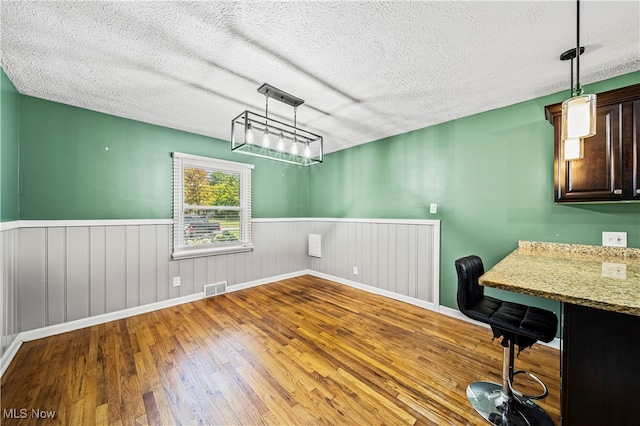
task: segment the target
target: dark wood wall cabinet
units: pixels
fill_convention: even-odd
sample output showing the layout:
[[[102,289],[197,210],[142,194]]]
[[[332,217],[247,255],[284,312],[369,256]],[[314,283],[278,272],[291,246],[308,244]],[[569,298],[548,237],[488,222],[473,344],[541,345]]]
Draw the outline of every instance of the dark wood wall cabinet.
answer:
[[[554,127],[554,201],[561,203],[584,202],[619,202],[640,201],[640,180],[639,176],[640,160],[640,84],[597,94],[597,112],[596,135],[584,140],[584,158],[577,160],[563,161],[563,145],[560,139],[562,120],[561,103],[545,106],[546,116]]]

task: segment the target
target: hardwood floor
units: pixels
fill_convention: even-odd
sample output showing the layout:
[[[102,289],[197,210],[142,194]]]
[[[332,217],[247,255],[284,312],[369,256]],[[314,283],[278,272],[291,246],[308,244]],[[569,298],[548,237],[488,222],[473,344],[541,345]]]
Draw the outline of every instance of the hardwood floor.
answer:
[[[118,424],[305,425],[486,424],[469,405],[465,391],[468,383],[479,379],[500,382],[502,348],[498,340],[492,342],[490,330],[404,303],[314,277],[304,276],[222,295],[23,344],[1,381],[2,424]],[[549,386],[549,396],[540,404],[559,425],[559,351],[536,344],[516,358],[516,368],[533,371]],[[55,411],[55,420],[38,420],[32,410]]]

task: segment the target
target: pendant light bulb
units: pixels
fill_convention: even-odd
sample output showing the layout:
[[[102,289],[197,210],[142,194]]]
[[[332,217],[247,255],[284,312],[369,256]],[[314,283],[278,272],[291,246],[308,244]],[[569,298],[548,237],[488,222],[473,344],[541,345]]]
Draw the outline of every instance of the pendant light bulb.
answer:
[[[297,140],[294,136],[294,138],[291,149],[291,154],[295,156],[299,155],[298,154],[298,145]]]
[[[282,132],[280,132],[280,133],[277,145],[277,150],[281,152],[284,150],[284,136]]]
[[[303,154],[305,158],[310,158],[311,156],[310,147],[308,141],[305,145],[304,151]]]
[[[563,140],[563,157],[565,161],[569,161],[576,160],[584,158],[584,140],[579,138],[572,139],[567,139]]]
[[[251,123],[248,123],[245,132],[245,142],[248,144],[252,144],[254,143],[254,139],[253,130]]]
[[[592,136],[596,134],[596,95],[592,94],[583,95],[578,94],[564,101],[562,105],[562,132],[561,137],[563,140],[585,138]]]
[[[268,148],[270,145],[270,141],[269,137],[268,130],[269,129],[265,128],[262,140],[262,146],[266,148]]]

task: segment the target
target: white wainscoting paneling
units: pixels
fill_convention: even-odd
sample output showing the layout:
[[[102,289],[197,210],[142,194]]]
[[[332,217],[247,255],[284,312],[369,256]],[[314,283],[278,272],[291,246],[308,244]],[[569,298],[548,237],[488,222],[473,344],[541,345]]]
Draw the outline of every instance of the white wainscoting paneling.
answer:
[[[19,221],[19,225],[0,226],[0,238],[2,275],[0,330],[2,334],[2,372],[20,347],[18,335],[37,337],[40,329],[57,331],[103,318],[150,309],[200,294],[205,284],[227,281],[229,291],[235,290],[309,272],[424,307],[439,310],[439,257],[440,221],[419,220],[301,218],[278,218],[253,220],[254,251],[178,260],[171,260],[171,220],[83,221]],[[322,234],[322,258],[309,257],[307,253],[309,233]],[[173,277],[181,277],[181,286],[173,288]],[[358,275],[353,274],[353,266],[358,267]]]
[[[309,233],[322,235],[322,258],[308,257],[309,269],[327,275],[383,290],[385,294],[393,294],[418,300],[427,303],[437,311],[439,304],[439,262],[440,222],[431,220],[416,220],[334,219],[308,219]],[[358,274],[353,274],[356,267]]]
[[[6,230],[0,230],[0,306],[1,310],[0,317],[0,358],[3,368],[6,358],[7,352],[14,342],[19,331],[18,326],[18,260],[19,238],[19,228],[6,226]]]
[[[107,224],[93,223],[89,226],[80,226],[76,223],[55,223],[51,226],[41,227],[27,226],[1,234],[19,233],[20,242],[16,257],[18,273],[17,318],[18,331],[22,332],[146,305],[202,292],[205,284],[226,281],[231,286],[307,269],[306,248],[307,225],[301,222],[262,221],[254,224],[255,251],[180,260],[171,260],[171,224],[160,223],[120,224],[111,221]],[[181,277],[181,286],[173,287],[173,277]]]

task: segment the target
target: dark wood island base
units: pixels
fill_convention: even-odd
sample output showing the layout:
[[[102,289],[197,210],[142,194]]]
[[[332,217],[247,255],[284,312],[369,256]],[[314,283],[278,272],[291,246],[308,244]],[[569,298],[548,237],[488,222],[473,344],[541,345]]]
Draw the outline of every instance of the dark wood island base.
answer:
[[[561,321],[562,351],[561,366],[561,406],[562,426],[640,425],[640,249],[520,241],[517,249],[480,277],[479,284],[560,301],[563,313]]]
[[[561,366],[562,388],[562,425],[623,425],[640,424],[640,316],[630,315],[567,303],[563,305],[564,314],[562,360]]]

